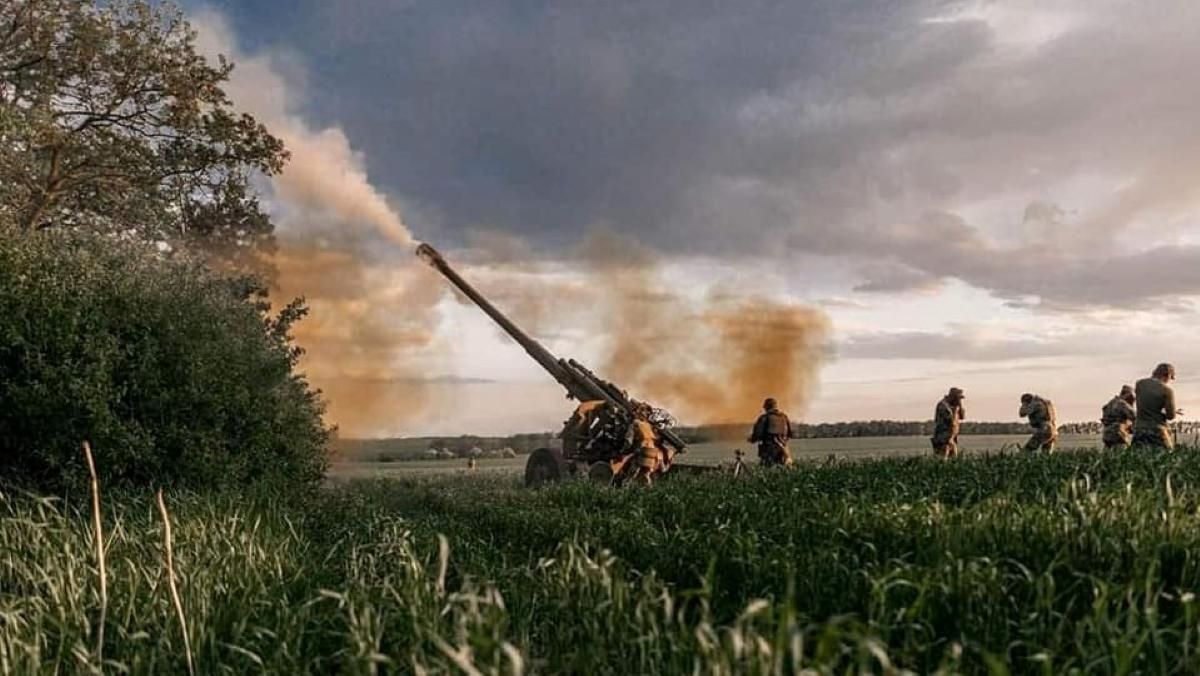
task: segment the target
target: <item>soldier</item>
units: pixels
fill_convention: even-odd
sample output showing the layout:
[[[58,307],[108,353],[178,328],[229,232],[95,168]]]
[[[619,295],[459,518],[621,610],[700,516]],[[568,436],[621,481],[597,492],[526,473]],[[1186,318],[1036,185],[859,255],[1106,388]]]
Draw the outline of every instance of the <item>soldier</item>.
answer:
[[[662,472],[672,459],[672,455],[660,445],[658,435],[649,421],[654,410],[648,405],[639,402],[634,405],[633,416],[627,435],[629,447],[634,451],[637,468],[634,477],[635,482],[648,485],[652,483],[652,477]]]
[[[763,404],[764,413],[757,419],[748,442],[758,444],[760,464],[764,466],[790,466],[794,463],[788,447],[788,442],[793,433],[788,416],[779,410],[775,398],[767,398]]]
[[[959,452],[958,441],[960,423],[965,417],[965,409],[963,403],[964,395],[963,390],[952,386],[946,396],[941,399],[935,407],[934,430],[931,442],[935,455],[944,459],[957,457]]]
[[[1030,427],[1035,431],[1023,448],[1027,451],[1043,450],[1048,453],[1053,452],[1055,443],[1058,435],[1055,410],[1051,401],[1029,393],[1024,393],[1021,398],[1022,404],[1019,411],[1019,417],[1028,417]]]
[[[1175,446],[1167,423],[1183,412],[1176,409],[1173,389],[1167,384],[1175,378],[1175,369],[1170,363],[1160,363],[1154,370],[1151,377],[1137,381],[1134,392],[1138,403],[1133,432],[1132,446],[1155,447],[1170,450]]]
[[[1128,385],[1124,385],[1119,393],[1102,408],[1103,442],[1106,449],[1125,449],[1130,446],[1132,437],[1132,428],[1136,415],[1134,407],[1136,400],[1134,389]]]

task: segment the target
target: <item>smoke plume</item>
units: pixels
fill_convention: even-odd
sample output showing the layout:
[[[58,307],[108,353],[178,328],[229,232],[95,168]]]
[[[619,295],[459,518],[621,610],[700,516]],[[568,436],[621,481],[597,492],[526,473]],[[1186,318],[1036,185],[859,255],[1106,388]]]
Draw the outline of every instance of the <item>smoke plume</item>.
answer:
[[[815,391],[817,374],[824,355],[829,326],[828,318],[819,309],[769,298],[727,295],[716,291],[696,300],[670,287],[653,253],[607,233],[592,237],[582,249],[589,276],[588,288],[604,290],[597,302],[610,346],[600,372],[638,397],[669,409],[691,424],[743,422],[755,415],[759,403],[767,396],[775,397],[783,408],[796,417],[804,413]]]
[[[279,298],[306,297],[311,314],[295,326],[295,338],[306,351],[301,362],[310,380],[320,387],[328,403],[330,420],[348,437],[375,434],[397,422],[413,420],[430,401],[431,392],[426,379],[415,369],[425,349],[434,344],[435,306],[442,295],[442,288],[422,266],[404,265],[391,269],[364,265],[353,250],[311,247],[294,241],[276,256],[277,280],[273,291]]]
[[[415,246],[415,241],[400,216],[371,184],[364,169],[362,155],[352,148],[341,128],[312,129],[298,114],[300,88],[283,75],[288,66],[280,57],[268,54],[250,55],[239,52],[232,30],[223,16],[215,12],[202,10],[193,15],[191,22],[197,33],[197,45],[201,52],[212,57],[223,55],[236,64],[225,91],[238,108],[254,116],[283,141],[291,157],[283,172],[271,180],[285,235],[308,229],[308,234],[337,234],[340,229],[368,225],[395,243],[409,249]]]
[[[225,90],[235,105],[256,118],[283,141],[291,156],[283,171],[270,179],[270,210],[279,227],[272,295],[278,305],[302,295],[310,307],[310,315],[296,326],[296,340],[305,351],[300,367],[329,402],[328,419],[348,436],[369,435],[419,414],[428,402],[428,386],[415,365],[433,345],[437,303],[444,288],[424,266],[415,265],[407,255],[415,246],[414,238],[398,213],[368,179],[363,160],[340,128],[313,129],[297,113],[301,88],[285,75],[287,65],[278,55],[241,53],[223,15],[202,10],[191,17],[200,51],[211,58],[223,55],[236,64]],[[399,251],[400,265],[385,264],[377,253],[381,239]]]
[[[223,54],[236,64],[226,91],[237,106],[256,117],[283,140],[292,157],[281,174],[271,179],[271,211],[279,227],[274,294],[280,303],[304,295],[312,312],[295,330],[305,354],[300,366],[329,402],[329,417],[346,435],[360,436],[395,430],[395,423],[414,419],[430,405],[429,373],[438,354],[435,331],[440,315],[436,307],[449,287],[433,271],[408,256],[416,242],[398,213],[369,181],[361,157],[339,128],[313,129],[296,112],[298,91],[277,56],[241,54],[222,16],[206,11],[192,17],[202,53]],[[596,370],[639,398],[669,408],[691,423],[743,421],[752,416],[763,396],[774,396],[795,415],[801,414],[810,399],[827,329],[826,317],[817,310],[770,299],[713,295],[698,299],[669,288],[656,258],[647,250],[610,235],[593,236],[583,244],[580,255],[567,262],[540,261],[520,238],[479,231],[472,238],[459,268],[526,330],[539,336],[561,330],[584,331],[607,342],[606,360]],[[379,256],[381,238],[401,256]],[[403,262],[384,264],[381,257]]]

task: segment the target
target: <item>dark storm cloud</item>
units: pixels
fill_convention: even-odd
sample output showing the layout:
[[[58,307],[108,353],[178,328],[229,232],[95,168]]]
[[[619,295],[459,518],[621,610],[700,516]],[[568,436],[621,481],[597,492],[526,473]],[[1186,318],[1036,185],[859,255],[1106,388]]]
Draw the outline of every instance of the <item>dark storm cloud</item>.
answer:
[[[371,178],[404,203],[416,234],[462,244],[475,229],[495,229],[565,253],[596,225],[635,235],[659,250],[744,256],[817,253],[862,271],[861,291],[906,291],[952,277],[1020,304],[1048,307],[1126,306],[1200,292],[1200,249],[1180,244],[1180,234],[1195,230],[1200,196],[1200,95],[1192,70],[1200,60],[1200,7],[1176,2],[1153,13],[1134,3],[1078,0],[1064,3],[814,2],[664,0],[656,3],[580,3],[467,1],[326,3],[309,0],[297,3],[228,3],[241,36],[301,53],[309,76],[307,104],[318,123],[336,121],[364,152]]]
[[[1074,245],[999,247],[982,238],[974,228],[951,214],[931,214],[909,227],[896,227],[888,237],[860,246],[859,251],[872,253],[893,263],[865,270],[869,281],[857,288],[872,291],[896,291],[917,288],[933,279],[951,277],[961,279],[1020,305],[1065,310],[1093,307],[1173,307],[1178,296],[1200,293],[1200,246],[1182,244],[1158,246],[1128,253],[1106,251],[1101,246],[1079,246],[1088,240],[1084,239]]]
[[[728,3],[675,0],[651,3],[452,2],[379,2],[300,3],[278,13],[227,4],[241,36],[265,33],[303,55],[309,72],[310,104],[321,122],[337,122],[367,154],[368,169],[376,181],[444,224],[455,235],[477,227],[502,229],[546,242],[569,245],[596,223],[635,233],[657,245],[707,250],[713,246],[698,234],[714,230],[702,196],[715,182],[756,170],[759,139],[744,136],[739,112],[748,100],[828,70],[862,46],[884,39],[893,24],[916,21],[896,3],[783,3],[767,0]],[[765,227],[788,227],[792,213],[767,222],[748,212],[733,228],[751,234],[740,246],[753,246]]]

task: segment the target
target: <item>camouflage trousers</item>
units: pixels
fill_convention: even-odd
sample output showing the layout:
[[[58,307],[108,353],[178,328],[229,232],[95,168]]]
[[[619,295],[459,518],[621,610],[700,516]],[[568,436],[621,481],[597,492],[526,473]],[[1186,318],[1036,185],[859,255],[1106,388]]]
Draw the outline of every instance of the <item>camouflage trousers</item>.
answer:
[[[1024,450],[1031,452],[1041,450],[1048,453],[1053,452],[1058,435],[1057,430],[1054,426],[1048,423],[1043,423],[1033,427],[1033,434],[1024,446]]]
[[[1158,426],[1153,428],[1135,428],[1133,434],[1132,445],[1136,447],[1149,447],[1170,450],[1174,449],[1174,439],[1169,429],[1165,426]]]
[[[643,447],[638,449],[637,459],[639,467],[651,473],[658,469],[662,463],[663,459],[662,451],[656,447]]]
[[[943,458],[953,458],[958,456],[959,452],[958,440],[957,436],[947,436],[937,435],[930,439],[934,454],[938,457]]]
[[[1115,449],[1119,450],[1127,448],[1131,445],[1132,435],[1128,427],[1124,425],[1113,424],[1111,425],[1106,425],[1103,430],[1102,439],[1105,449]]]
[[[765,467],[776,466],[792,466],[793,460],[790,451],[786,446],[782,446],[775,444],[759,444],[758,453],[761,465]]]

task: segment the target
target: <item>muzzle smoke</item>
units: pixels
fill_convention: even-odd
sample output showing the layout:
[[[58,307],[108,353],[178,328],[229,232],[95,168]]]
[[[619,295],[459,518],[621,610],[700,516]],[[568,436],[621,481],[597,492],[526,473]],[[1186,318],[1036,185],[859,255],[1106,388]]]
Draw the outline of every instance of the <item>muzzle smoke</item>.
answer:
[[[369,182],[362,159],[339,128],[311,129],[296,113],[295,92],[271,57],[241,54],[222,16],[202,12],[193,19],[202,53],[228,55],[236,65],[226,91],[238,106],[255,116],[284,141],[292,157],[282,173],[272,179],[272,212],[279,226],[274,292],[279,304],[304,295],[312,313],[295,328],[298,342],[305,350],[301,367],[329,402],[328,418],[347,436],[373,436],[419,416],[430,404],[427,374],[435,369],[437,305],[450,288],[436,273],[410,256],[416,243],[399,215]],[[560,329],[585,330],[608,343],[607,359],[596,370],[637,397],[671,409],[689,423],[745,421],[753,416],[762,397],[774,396],[795,415],[801,414],[811,397],[829,323],[820,311],[771,299],[718,296],[696,300],[668,288],[658,262],[648,251],[609,235],[590,238],[572,264],[552,272],[534,260],[529,247],[515,238],[478,234],[463,272],[529,332],[541,336]],[[381,236],[395,252],[378,253]]]
[[[282,75],[281,65],[273,56],[241,54],[228,24],[220,14],[201,11],[193,16],[199,50],[213,58],[223,53],[236,64],[225,90],[237,106],[254,116],[283,141],[291,156],[282,173],[271,178],[271,212],[279,227],[272,294],[277,306],[302,295],[312,311],[295,329],[296,340],[305,349],[300,368],[328,400],[328,419],[346,436],[371,435],[418,415],[428,400],[425,381],[415,367],[419,360],[415,355],[432,349],[442,286],[424,266],[414,265],[407,255],[416,243],[399,214],[369,181],[362,158],[339,128],[313,129],[296,114],[298,89]],[[374,255],[381,237],[397,250],[394,254]]]
[[[668,408],[690,424],[744,422],[754,417],[763,398],[773,395],[792,416],[803,415],[814,394],[830,326],[826,315],[818,309],[774,299],[713,293],[696,301],[670,288],[653,253],[604,234],[589,241],[584,249],[591,288],[609,291],[597,299],[610,348],[601,372],[640,398]]]

